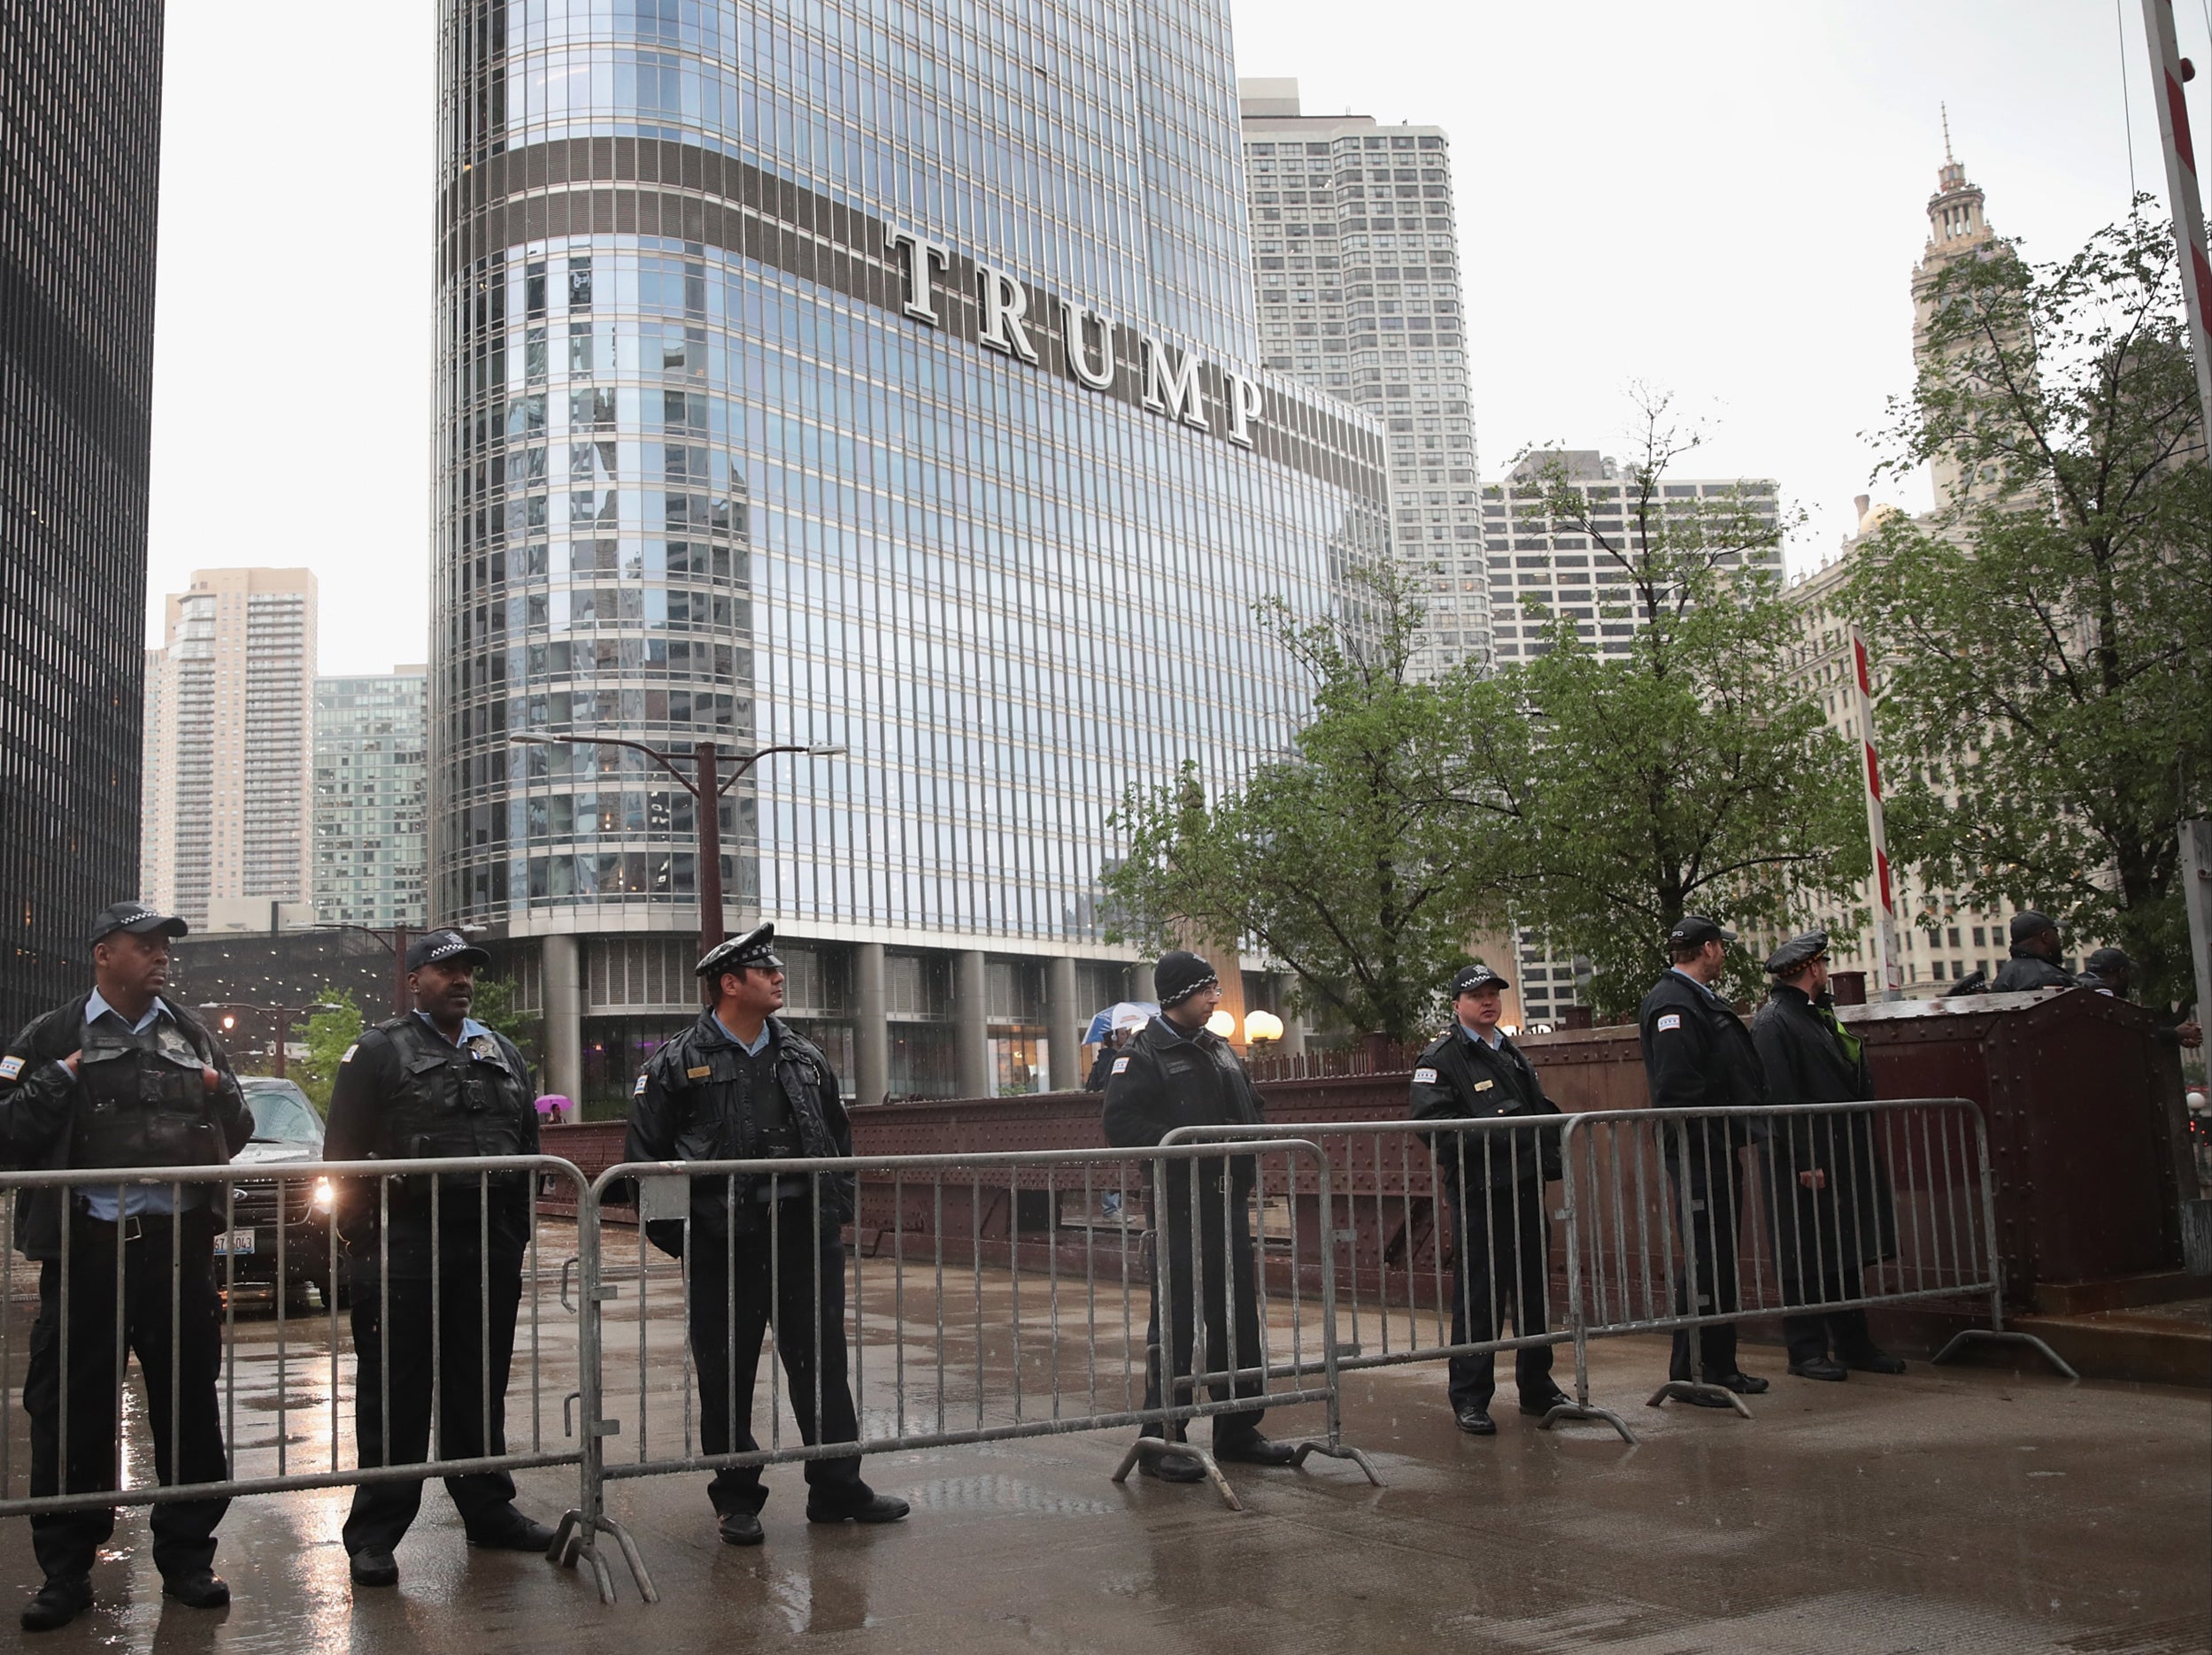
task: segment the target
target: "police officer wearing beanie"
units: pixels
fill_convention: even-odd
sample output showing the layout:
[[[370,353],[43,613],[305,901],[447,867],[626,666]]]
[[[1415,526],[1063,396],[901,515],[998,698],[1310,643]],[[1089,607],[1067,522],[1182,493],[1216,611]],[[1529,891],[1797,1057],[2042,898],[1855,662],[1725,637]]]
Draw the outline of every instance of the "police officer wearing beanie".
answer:
[[[1506,1134],[1438,1132],[1430,1143],[1452,1215],[1453,1345],[1496,1340],[1509,1313],[1516,1337],[1530,1338],[1548,1332],[1549,1224],[1544,1204],[1544,1182],[1560,1177],[1558,1132],[1530,1127]],[[1532,1064],[1499,1027],[1503,992],[1511,983],[1484,965],[1460,970],[1451,984],[1455,1027],[1422,1052],[1412,1074],[1411,1107],[1414,1119],[1556,1118],[1561,1112],[1545,1097]],[[1488,1408],[1495,1389],[1495,1355],[1488,1351],[1452,1356],[1448,1365],[1449,1397],[1459,1428],[1476,1436],[1496,1434]],[[1568,1400],[1552,1378],[1553,1351],[1549,1344],[1522,1347],[1514,1356],[1521,1413],[1539,1418]]]
[[[530,1177],[522,1171],[377,1180],[343,1181],[335,1219],[350,1256],[358,1460],[362,1468],[423,1463],[429,1456],[434,1387],[439,1398],[439,1458],[455,1460],[505,1454],[505,1406],[531,1219]],[[540,1151],[532,1074],[515,1044],[469,1016],[475,973],[489,957],[451,929],[415,937],[405,957],[415,1011],[367,1028],[343,1057],[333,1089],[323,1153],[332,1161],[527,1156]],[[419,1512],[423,1482],[419,1479],[359,1483],[342,1533],[356,1587],[391,1586],[399,1577],[394,1550]],[[555,1534],[515,1508],[515,1484],[505,1472],[477,1472],[444,1479],[472,1547],[545,1551]]]
[[[1106,1142],[1116,1148],[1155,1146],[1175,1128],[1260,1124],[1261,1104],[1248,1074],[1228,1043],[1205,1027],[1222,1000],[1218,976],[1209,963],[1192,952],[1171,950],[1155,966],[1154,983],[1160,1012],[1139,1029],[1109,1066],[1102,1121]],[[1254,1157],[1168,1163],[1168,1212],[1152,1216],[1167,1251],[1175,1323],[1169,1359],[1178,1377],[1192,1373],[1194,1343],[1191,1182],[1193,1166],[1199,1169],[1198,1221],[1204,1253],[1205,1316],[1211,1367],[1247,1367],[1260,1366],[1267,1360],[1259,1322],[1255,1255],[1248,1213],[1258,1173]],[[1264,1411],[1255,1406],[1213,1415],[1213,1453],[1217,1459],[1263,1466],[1290,1466],[1297,1458],[1293,1446],[1269,1441],[1258,1429]],[[1146,1344],[1156,1354],[1148,1363],[1145,1408],[1161,1408],[1165,1391],[1159,1360],[1162,1342],[1156,1278]],[[1139,1472],[1168,1482],[1198,1482],[1206,1473],[1189,1459],[1145,1456]],[[1215,1400],[1261,1394],[1253,1376],[1209,1387]],[[1176,1384],[1175,1406],[1190,1405],[1191,1387],[1184,1381]],[[1229,1335],[1229,1298],[1233,1273],[1236,1316],[1233,1348]],[[1156,1423],[1141,1433],[1154,1438],[1168,1434]]]
[[[1861,1297],[1863,1269],[1896,1254],[1897,1223],[1891,1182],[1877,1150],[1872,1115],[1856,1112],[1775,1118],[1767,1148],[1767,1208],[1775,1235],[1776,1274],[1784,1305],[1837,1304]],[[1787,940],[1766,962],[1773,986],[1751,1029],[1774,1106],[1870,1100],[1876,1096],[1862,1043],[1842,1026],[1829,993],[1828,935],[1817,930]],[[1874,1344],[1864,1308],[1800,1310],[1783,1318],[1790,1374],[1819,1381],[1843,1382],[1852,1370],[1900,1374],[1906,1365]]]
[[[1714,987],[1724,971],[1727,948],[1737,936],[1706,916],[1683,916],[1665,939],[1671,968],[1645,997],[1639,1012],[1640,1040],[1653,1107],[1757,1111],[1767,1102],[1763,1075],[1749,1029]],[[1661,1135],[1690,1258],[1677,1267],[1675,1312],[1690,1315],[1692,1280],[1697,1314],[1727,1314],[1738,1309],[1738,1226],[1745,1196],[1738,1148],[1764,1139],[1764,1123],[1749,1115],[1740,1121],[1713,1118],[1663,1126]],[[1769,1382],[1742,1373],[1738,1362],[1738,1329],[1733,1322],[1713,1322],[1694,1329],[1697,1373],[1692,1370],[1693,1329],[1676,1328],[1669,1378],[1749,1396],[1765,1392]],[[1701,1406],[1727,1407],[1728,1400],[1704,1390],[1686,1393],[1684,1399]]]
[[[853,1182],[849,1176],[753,1175],[690,1180],[689,1236],[682,1220],[651,1220],[647,1235],[662,1251],[688,1259],[689,1336],[701,1394],[701,1449],[708,1455],[753,1451],[752,1401],[763,1335],[774,1316],[790,1401],[805,1443],[858,1442],[859,1426],[846,1368],[845,1263],[840,1227],[853,1215]],[[849,1157],[852,1130],[826,1056],[775,1014],[784,1005],[785,977],[770,923],[711,950],[696,966],[714,1000],[693,1025],[657,1050],[636,1081],[624,1153],[626,1161],[712,1161]],[[861,1479],[859,1453],[806,1460],[806,1520],[821,1524],[896,1522],[909,1514],[906,1500],[877,1494]],[[767,1499],[759,1466],[719,1469],[708,1490],[724,1543],[750,1547],[765,1539],[759,1514]]]
[[[222,1357],[210,1184],[101,1187],[27,1190],[17,1197],[16,1245],[39,1266],[39,1301],[22,1397],[30,1422],[31,1497],[116,1489],[119,1443],[118,1335],[140,1365],[159,1483],[220,1482],[227,1469],[216,1388]],[[187,934],[184,920],[127,901],[96,915],[89,934],[96,986],[31,1022],[0,1055],[0,1159],[25,1170],[212,1166],[227,1163],[251,1135],[251,1114],[214,1036],[181,1005],[165,997],[171,938]],[[93,1603],[89,1569],[115,1528],[112,1507],[32,1514],[32,1550],[46,1578],[20,1616],[27,1632],[62,1627]],[[147,1518],[165,1596],[197,1608],[227,1604],[228,1586],[212,1572],[215,1529],[229,1502],[222,1497],[155,1503]],[[67,1443],[60,1441],[63,1365],[68,1375]]]
[[[1991,983],[1991,992],[2014,992],[2075,986],[2075,979],[2062,967],[2062,941],[2059,927],[2048,915],[2034,911],[2024,911],[2014,916],[2009,925],[2010,957]]]

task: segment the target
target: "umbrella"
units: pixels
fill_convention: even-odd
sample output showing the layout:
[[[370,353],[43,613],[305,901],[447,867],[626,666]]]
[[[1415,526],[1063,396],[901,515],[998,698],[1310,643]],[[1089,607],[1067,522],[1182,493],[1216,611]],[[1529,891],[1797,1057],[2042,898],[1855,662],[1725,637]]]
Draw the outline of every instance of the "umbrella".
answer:
[[[1091,1020],[1083,1043],[1086,1045],[1094,1045],[1103,1043],[1113,1029],[1122,1027],[1140,1027],[1160,1012],[1158,1003],[1144,1002],[1121,1002],[1098,1012]]]

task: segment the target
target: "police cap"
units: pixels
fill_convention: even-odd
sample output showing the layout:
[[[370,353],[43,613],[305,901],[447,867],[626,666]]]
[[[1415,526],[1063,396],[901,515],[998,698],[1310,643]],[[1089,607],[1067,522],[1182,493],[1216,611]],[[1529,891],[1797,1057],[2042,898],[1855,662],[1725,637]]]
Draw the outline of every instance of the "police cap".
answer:
[[[1711,918],[1697,914],[1684,914],[1670,930],[1667,939],[1669,947],[1694,948],[1714,940],[1733,943],[1737,939],[1737,934],[1722,927]]]
[[[95,945],[117,930],[125,930],[141,935],[157,934],[170,937],[180,937],[188,934],[189,925],[180,917],[163,914],[151,906],[138,901],[125,901],[110,905],[94,917],[89,934],[89,943]]]
[[[486,951],[466,941],[459,932],[450,929],[440,929],[424,933],[412,940],[405,951],[405,968],[412,972],[431,964],[442,965],[465,960],[480,967],[489,966],[491,958]]]
[[[708,952],[695,967],[697,976],[710,978],[753,967],[780,970],[784,963],[774,953],[775,927],[772,923],[763,923],[744,935],[727,940]]]
[[[1461,995],[1491,989],[1503,990],[1512,986],[1509,981],[1485,965],[1478,963],[1461,968],[1452,980],[1451,997],[1455,999]]]
[[[1782,944],[1772,953],[1766,963],[1766,971],[1777,977],[1787,977],[1794,974],[1808,965],[1826,956],[1829,947],[1829,936],[1824,931],[1814,930],[1792,938]]]

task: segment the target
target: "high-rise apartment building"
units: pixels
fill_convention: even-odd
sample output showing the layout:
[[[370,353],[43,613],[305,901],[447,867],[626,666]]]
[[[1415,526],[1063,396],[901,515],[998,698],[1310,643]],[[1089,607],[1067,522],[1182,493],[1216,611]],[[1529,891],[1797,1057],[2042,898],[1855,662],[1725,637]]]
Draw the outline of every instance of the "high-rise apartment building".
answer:
[[[317,586],[306,569],[227,569],[194,572],[188,591],[167,597],[166,644],[148,671],[149,755],[144,814],[151,824],[140,881],[143,896],[197,926],[267,924],[272,904],[305,904],[311,890],[312,712],[317,651]]]
[[[1581,639],[1605,657],[1625,656],[1645,618],[1635,612],[1628,574],[1579,525],[1559,522],[1545,511],[1535,468],[1555,462],[1590,504],[1592,527],[1630,549],[1636,543],[1637,487],[1616,462],[1592,450],[1536,454],[1482,491],[1497,657],[1502,665],[1526,659],[1549,648],[1542,635],[1559,617],[1572,620]],[[1541,935],[1523,928],[1516,937],[1521,1000],[1530,1024],[1554,1023],[1568,1007],[1581,1004],[1578,986],[1587,976],[1587,966],[1553,952]],[[1772,531],[1779,527],[1779,495],[1775,481],[1758,479],[1668,479],[1659,484],[1661,508],[1688,511],[1719,503],[1747,511]],[[1783,558],[1778,534],[1772,545],[1756,550],[1745,562],[1747,568],[1781,581]]]
[[[0,1027],[13,1031],[89,973],[86,926],[101,906],[136,893],[141,701],[163,25],[160,0],[0,0]]]
[[[315,686],[313,770],[312,904],[317,920],[383,928],[427,924],[426,759],[428,667],[402,666],[390,674],[320,677]]]
[[[1372,419],[1260,366],[1225,0],[1137,0],[1120,9],[986,0],[957,14],[871,0],[812,11],[699,4],[486,8],[447,0],[442,33],[440,505],[435,564],[429,737],[432,919],[482,924],[545,1028],[549,1085],[566,1093],[619,1094],[646,1051],[693,1012],[698,876],[691,797],[640,752],[605,743],[841,745],[843,756],[767,758],[724,801],[726,923],[778,923],[792,1012],[861,1097],[1074,1083],[1083,1020],[1124,990],[1131,951],[1106,944],[1098,878],[1120,847],[1107,818],[1128,788],[1165,782],[1188,758],[1218,787],[1285,743],[1306,710],[1302,681],[1251,617],[1264,597],[1322,613],[1349,566],[1388,557],[1383,433]]]
[[[1371,117],[1304,115],[1295,79],[1247,79],[1238,82],[1261,352],[1267,366],[1364,410],[1385,426],[1391,477],[1392,542],[1400,567],[1425,588],[1427,624],[1417,640],[1414,670],[1430,674],[1466,661],[1490,664],[1493,604],[1486,577],[1448,141],[1441,127],[1378,125]]]

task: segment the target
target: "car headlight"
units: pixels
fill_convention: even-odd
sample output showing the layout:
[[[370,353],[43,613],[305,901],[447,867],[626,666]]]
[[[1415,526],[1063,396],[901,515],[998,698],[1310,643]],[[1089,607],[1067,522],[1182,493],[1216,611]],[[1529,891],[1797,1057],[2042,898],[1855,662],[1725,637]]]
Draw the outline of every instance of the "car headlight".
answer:
[[[318,1210],[326,1212],[331,1212],[335,1205],[335,1189],[328,1178],[317,1178],[312,1197],[313,1206]]]

